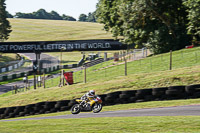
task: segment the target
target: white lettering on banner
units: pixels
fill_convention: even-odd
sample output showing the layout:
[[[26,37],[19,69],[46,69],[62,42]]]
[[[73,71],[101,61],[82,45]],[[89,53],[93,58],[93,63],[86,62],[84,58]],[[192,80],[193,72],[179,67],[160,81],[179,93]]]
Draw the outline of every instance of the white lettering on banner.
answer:
[[[28,50],[27,47],[27,45],[24,45],[24,49],[25,51]]]
[[[47,45],[47,50],[51,50],[51,46],[49,45]]]
[[[0,45],[0,51],[4,51],[8,50],[8,45]]]
[[[23,48],[25,47],[23,46],[18,46],[18,50],[25,50]]]
[[[47,50],[47,48],[45,44],[43,47],[44,50]]]
[[[15,49],[15,45],[11,45],[10,48],[10,50],[15,50],[14,47]]]
[[[31,45],[27,45],[27,50],[31,50],[32,45],[31,47]]]
[[[38,44],[34,44],[20,45],[0,45],[0,51],[4,51],[8,50],[13,51],[35,51],[35,50],[37,51],[42,50],[40,51],[45,50],[45,51],[58,50],[62,50],[62,49],[70,50],[89,49],[104,49],[111,48],[111,44],[107,42],[108,43],[102,43],[98,42],[100,43],[77,43],[61,44],[41,44],[43,45]]]
[[[110,43],[105,43],[105,45],[107,48],[111,48],[111,47]]]
[[[62,47],[62,44],[59,44],[58,46],[58,50],[59,48],[61,51]],[[57,50],[57,47],[56,48]]]
[[[74,44],[76,49],[80,49],[80,44],[76,43]]]
[[[98,47],[104,48],[102,43],[98,43]]]
[[[98,48],[98,44],[96,43],[94,43],[93,46],[94,48]]]
[[[18,51],[22,51],[31,50],[29,51],[36,50],[42,50],[41,46],[39,45],[8,45],[10,46],[9,49],[10,50]]]
[[[86,45],[88,45],[86,43],[82,43],[81,46],[82,49],[86,49]]]
[[[93,45],[92,44],[88,44],[88,48],[93,48]]]
[[[74,49],[73,44],[67,44],[67,49],[73,49],[73,47]]]
[[[107,48],[111,48],[111,47],[110,43],[104,43],[106,44],[100,43],[91,43],[93,44],[88,44],[88,48],[92,49],[93,48],[97,49],[98,48],[104,48],[102,49]]]
[[[37,46],[36,50],[42,50],[40,45],[35,45]]]

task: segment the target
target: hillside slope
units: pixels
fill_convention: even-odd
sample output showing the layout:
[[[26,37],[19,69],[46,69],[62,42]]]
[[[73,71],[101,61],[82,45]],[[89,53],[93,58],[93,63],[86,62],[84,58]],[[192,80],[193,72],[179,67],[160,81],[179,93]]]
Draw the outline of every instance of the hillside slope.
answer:
[[[46,41],[67,40],[76,40],[97,39],[111,39],[112,37],[111,33],[106,33],[103,29],[103,25],[98,23],[80,22],[76,22],[60,20],[49,20],[29,19],[8,19],[11,24],[13,32],[11,33],[8,41]]]

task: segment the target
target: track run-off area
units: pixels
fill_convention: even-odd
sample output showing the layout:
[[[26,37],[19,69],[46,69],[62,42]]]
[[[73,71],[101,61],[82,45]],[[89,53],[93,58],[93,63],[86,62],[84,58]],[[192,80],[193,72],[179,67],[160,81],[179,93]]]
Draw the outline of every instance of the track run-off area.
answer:
[[[103,111],[99,113],[91,113],[93,112],[86,113],[82,113],[75,115],[71,114],[67,115],[53,116],[43,117],[27,118],[4,120],[0,120],[3,121],[17,121],[30,120],[34,120],[53,119],[64,119],[83,118],[88,118],[107,117],[131,117],[150,116],[200,116],[200,105],[187,105],[189,106],[184,106],[166,107],[154,108],[136,109],[128,110],[110,111]]]

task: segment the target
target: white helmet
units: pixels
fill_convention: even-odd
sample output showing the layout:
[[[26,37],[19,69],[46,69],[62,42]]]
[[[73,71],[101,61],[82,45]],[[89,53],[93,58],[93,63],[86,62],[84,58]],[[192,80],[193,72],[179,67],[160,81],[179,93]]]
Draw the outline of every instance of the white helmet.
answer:
[[[95,91],[94,90],[90,90],[89,93],[89,95],[94,96],[95,95]]]

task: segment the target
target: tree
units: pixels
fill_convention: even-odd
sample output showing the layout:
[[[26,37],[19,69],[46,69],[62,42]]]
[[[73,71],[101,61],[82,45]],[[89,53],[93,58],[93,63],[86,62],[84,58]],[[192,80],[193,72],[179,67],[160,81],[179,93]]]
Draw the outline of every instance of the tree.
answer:
[[[53,11],[50,12],[51,18],[51,19],[56,20],[62,20],[62,18],[57,12]]]
[[[88,13],[87,20],[87,22],[96,22],[95,12],[91,13]]]
[[[13,18],[13,15],[6,11],[7,17],[8,18]]]
[[[63,14],[62,17],[63,20],[72,21],[76,21],[76,19],[70,16]]]
[[[16,18],[24,18],[24,14],[20,12],[18,12],[13,16]]]
[[[86,22],[87,20],[87,15],[83,14],[80,14],[78,22],[79,21]]]
[[[25,13],[17,12],[14,17],[17,18],[27,18],[31,19],[35,17],[34,16],[32,13]]]
[[[130,1],[124,0],[100,0],[97,6],[97,16],[99,22],[104,24],[104,30],[111,31],[114,37],[123,36],[122,41],[127,44],[131,44],[135,43],[139,47],[146,46],[150,48],[155,54],[160,53],[167,52],[170,50],[175,50],[183,48],[189,44],[190,37],[187,35],[186,24],[189,22],[186,18],[187,14],[186,9],[183,5],[181,0],[172,1],[166,0],[162,1],[158,0],[128,0]]]
[[[187,29],[188,27],[188,33],[192,35],[193,37],[193,39],[194,43],[198,41],[200,41],[200,0],[185,0],[183,4],[188,8],[188,16],[187,16],[189,21],[188,25]]]
[[[92,13],[90,12],[89,11],[88,16],[85,14],[80,14],[79,19],[78,21],[87,22],[96,22],[96,11]]]
[[[104,30],[109,31],[113,34],[113,36],[117,38],[118,36],[122,35],[122,29],[121,27],[123,23],[123,22],[120,18],[122,17],[119,14],[119,8],[120,4],[122,4],[123,3],[119,0],[99,0],[99,4],[98,2],[97,7],[96,13],[97,21],[104,24]]]
[[[51,17],[50,13],[46,12],[46,10],[42,9],[40,9],[36,12],[34,12],[32,13],[35,19],[51,19]]]
[[[3,41],[8,39],[9,35],[11,32],[12,31],[11,28],[9,21],[7,20],[7,16],[6,7],[5,0],[0,0],[0,40]]]
[[[42,9],[39,9],[38,11],[31,13],[24,13],[18,12],[15,14],[15,18],[23,18],[38,19],[44,19],[59,20],[65,20],[72,21],[76,21],[76,19],[70,16],[64,14],[61,16],[55,11],[51,11],[49,14],[46,10]]]

